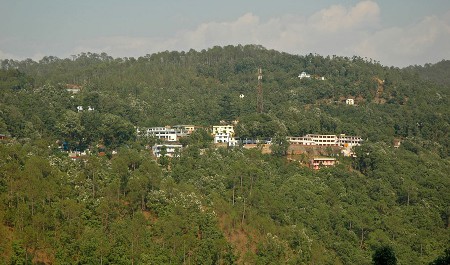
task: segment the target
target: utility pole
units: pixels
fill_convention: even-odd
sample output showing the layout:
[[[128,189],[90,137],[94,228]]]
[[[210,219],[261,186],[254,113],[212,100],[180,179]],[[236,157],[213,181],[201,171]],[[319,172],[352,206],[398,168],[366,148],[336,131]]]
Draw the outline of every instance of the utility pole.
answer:
[[[263,111],[263,99],[262,82],[262,70],[260,67],[258,70],[258,78],[257,95],[257,113],[262,113]]]

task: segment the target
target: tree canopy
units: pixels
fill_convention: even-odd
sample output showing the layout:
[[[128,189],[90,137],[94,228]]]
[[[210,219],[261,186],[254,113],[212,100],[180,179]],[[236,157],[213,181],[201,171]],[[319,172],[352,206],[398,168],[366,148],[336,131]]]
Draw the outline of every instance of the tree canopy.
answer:
[[[316,54],[294,55],[267,49],[258,45],[238,45],[183,52],[167,51],[135,58],[114,58],[104,53],[82,53],[70,59],[47,56],[38,62],[31,60],[2,60],[0,73],[0,146],[0,264],[236,264],[404,264],[439,264],[446,260],[450,234],[450,124],[448,62],[402,69],[384,66],[375,61],[359,57],[321,56]],[[286,136],[302,136],[309,133],[358,135],[364,139],[363,144],[355,149],[356,158],[336,156],[337,166],[315,171],[303,165],[307,151],[302,159],[288,159]],[[183,149],[173,158],[154,159],[147,148],[158,142],[152,137],[137,137],[137,128],[191,123],[202,128],[182,140]],[[272,154],[263,154],[257,149],[215,147],[207,127],[235,120],[236,135],[241,138],[264,139],[272,138]],[[263,68],[264,113],[256,113],[257,70]],[[84,156],[70,158],[65,151],[90,151]],[[355,99],[355,105],[345,105],[346,98]],[[311,78],[297,78],[304,70]],[[394,141],[402,143],[394,148]]]

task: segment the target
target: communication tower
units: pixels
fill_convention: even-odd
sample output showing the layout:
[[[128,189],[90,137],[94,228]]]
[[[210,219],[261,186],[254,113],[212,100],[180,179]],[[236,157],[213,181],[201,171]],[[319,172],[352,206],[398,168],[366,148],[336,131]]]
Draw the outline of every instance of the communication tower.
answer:
[[[263,99],[262,82],[262,70],[260,67],[258,70],[258,78],[257,95],[257,111],[258,113],[262,113],[263,111]]]

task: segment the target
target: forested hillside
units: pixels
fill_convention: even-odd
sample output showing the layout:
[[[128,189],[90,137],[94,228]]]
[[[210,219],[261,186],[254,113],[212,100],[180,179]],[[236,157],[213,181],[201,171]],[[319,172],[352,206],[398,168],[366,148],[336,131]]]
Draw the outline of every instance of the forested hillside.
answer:
[[[0,136],[0,178],[0,264],[25,264],[29,262],[44,264],[371,264],[374,252],[382,246],[391,246],[400,264],[427,264],[443,256],[450,243],[450,87],[446,81],[450,75],[446,61],[422,67],[389,68],[367,58],[288,54],[253,45],[219,47],[198,51],[157,53],[137,58],[112,58],[106,54],[84,53],[65,59],[48,56],[38,62],[2,60],[0,72]],[[242,137],[260,138],[274,137],[273,150],[282,145],[286,135],[299,136],[311,133],[360,135],[364,140],[363,145],[356,148],[356,158],[338,157],[338,166],[314,171],[285,157],[283,151],[264,155],[258,150],[215,148],[204,130],[197,131],[186,141],[179,157],[154,159],[147,147],[155,144],[155,139],[136,136],[136,127],[194,124],[205,127],[237,119],[236,133]],[[256,113],[257,68],[263,69],[263,113]],[[61,148],[62,142],[67,150],[90,150],[92,154],[74,162]],[[92,107],[94,111],[77,111],[77,106]],[[302,71],[310,74],[311,78],[297,78]],[[346,98],[355,99],[355,105],[345,105]],[[393,141],[401,142],[400,148],[394,148]]]

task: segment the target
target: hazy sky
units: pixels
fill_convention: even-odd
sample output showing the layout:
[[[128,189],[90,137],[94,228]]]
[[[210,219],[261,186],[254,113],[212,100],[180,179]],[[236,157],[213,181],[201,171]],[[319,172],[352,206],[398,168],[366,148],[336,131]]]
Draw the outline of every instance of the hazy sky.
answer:
[[[259,44],[267,48],[295,54],[317,53],[323,55],[361,56],[375,59],[384,65],[405,66],[412,64],[434,63],[444,59],[450,59],[450,0],[378,0],[368,1],[346,0],[220,0],[67,0],[0,0],[0,59],[10,58],[39,60],[47,54],[63,58],[83,52],[105,52],[114,57],[136,57],[167,50],[187,51],[192,48],[196,50],[206,49],[216,45]]]

